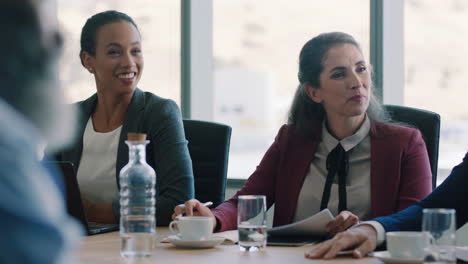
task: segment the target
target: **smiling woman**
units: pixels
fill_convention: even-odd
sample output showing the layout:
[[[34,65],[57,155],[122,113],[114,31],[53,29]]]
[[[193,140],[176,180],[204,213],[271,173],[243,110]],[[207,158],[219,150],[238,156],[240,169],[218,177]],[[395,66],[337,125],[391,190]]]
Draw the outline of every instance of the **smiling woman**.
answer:
[[[193,173],[179,109],[172,100],[164,99],[148,92],[141,91],[137,86],[142,76],[144,63],[140,33],[135,22],[126,14],[115,11],[106,11],[95,15],[88,19],[82,30],[80,58],[83,66],[94,76],[97,92],[87,100],[77,103],[82,117],[78,126],[78,134],[81,135],[70,149],[61,153],[60,158],[74,163],[78,169],[77,175],[88,219],[93,222],[108,223],[118,222],[119,214],[119,173],[122,167],[128,163],[128,151],[124,144],[128,132],[147,133],[150,143],[147,147],[147,163],[156,170],[158,180],[156,212],[158,224],[163,225],[168,224],[173,206],[193,196]]]
[[[123,21],[119,21],[101,26],[96,32],[95,47],[95,55],[85,50],[82,50],[81,57],[83,65],[87,68],[90,73],[94,74],[98,93],[109,93],[131,98],[133,92],[140,79],[144,64],[141,46],[141,37],[136,25],[131,22]]]

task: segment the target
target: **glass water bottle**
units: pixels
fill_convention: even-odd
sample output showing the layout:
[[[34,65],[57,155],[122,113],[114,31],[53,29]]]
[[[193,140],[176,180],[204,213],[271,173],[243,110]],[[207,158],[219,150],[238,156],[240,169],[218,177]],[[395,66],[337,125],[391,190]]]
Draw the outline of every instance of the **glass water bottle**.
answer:
[[[146,163],[146,146],[149,142],[146,138],[146,134],[132,133],[128,133],[128,141],[125,141],[129,148],[129,161],[127,165],[120,170],[120,226],[121,248],[121,255],[125,257],[130,257],[151,256],[153,252],[156,232],[155,205],[155,195],[156,175],[154,169]]]

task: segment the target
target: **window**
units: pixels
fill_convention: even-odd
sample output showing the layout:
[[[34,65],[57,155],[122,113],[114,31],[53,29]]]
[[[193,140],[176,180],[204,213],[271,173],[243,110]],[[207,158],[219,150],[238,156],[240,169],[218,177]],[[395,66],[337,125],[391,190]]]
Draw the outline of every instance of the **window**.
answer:
[[[468,93],[466,86],[466,76],[468,76],[468,69],[465,65],[468,57],[468,52],[466,38],[466,18],[468,14],[468,2],[461,0],[405,0],[405,90],[404,99],[406,105],[433,111],[441,114],[441,131],[439,161],[438,184],[444,180],[454,166],[460,163],[468,148],[468,108],[466,104]]]
[[[297,76],[299,52],[305,42],[322,32],[343,31],[352,35],[360,42],[365,53],[365,57],[369,60],[369,9],[369,0],[343,1],[339,0],[321,1],[299,0],[295,1],[243,0],[234,1],[226,0],[215,0],[213,4],[213,37],[214,75],[214,121],[229,124],[233,129],[229,164],[228,177],[245,179],[249,177],[274,139],[275,135],[282,124],[286,123],[288,110],[298,83]]]
[[[149,91],[163,97],[172,99],[180,104],[180,1],[168,0],[139,0],[137,5],[133,1],[113,0],[82,0],[78,1],[58,0],[58,18],[65,36],[65,49],[61,61],[61,68],[60,77],[67,97],[70,102],[74,102],[85,99],[96,92],[93,77],[81,65],[79,58],[81,28],[89,17],[97,13],[111,9],[126,13],[134,19],[142,35],[142,48],[145,60],[144,71],[138,87],[145,91]]]

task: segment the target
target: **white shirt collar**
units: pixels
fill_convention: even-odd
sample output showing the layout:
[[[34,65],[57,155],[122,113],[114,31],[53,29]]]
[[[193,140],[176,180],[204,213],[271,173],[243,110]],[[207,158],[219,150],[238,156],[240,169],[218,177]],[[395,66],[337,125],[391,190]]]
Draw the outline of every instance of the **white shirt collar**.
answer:
[[[366,115],[363,123],[359,129],[352,135],[339,141],[333,136],[329,132],[326,125],[326,119],[322,124],[322,140],[329,153],[340,143],[345,151],[349,151],[356,146],[366,138],[369,133],[371,125],[370,120],[367,115]]]

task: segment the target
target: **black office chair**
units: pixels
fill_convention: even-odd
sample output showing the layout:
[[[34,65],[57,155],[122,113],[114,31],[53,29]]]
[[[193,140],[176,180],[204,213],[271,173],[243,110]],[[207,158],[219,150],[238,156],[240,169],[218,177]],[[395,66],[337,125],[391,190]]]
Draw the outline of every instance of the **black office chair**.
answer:
[[[227,177],[228,160],[231,134],[232,129],[229,126],[217,123],[194,120],[183,120],[186,139],[188,140],[188,147],[192,161],[195,185],[195,198],[202,202],[211,201],[214,203],[213,208],[224,201]]]
[[[384,105],[385,108],[393,121],[398,122],[412,126],[420,130],[425,141],[430,162],[432,174],[432,181],[433,189],[436,187],[438,162],[440,129],[440,115],[434,112],[415,108],[395,105]]]

